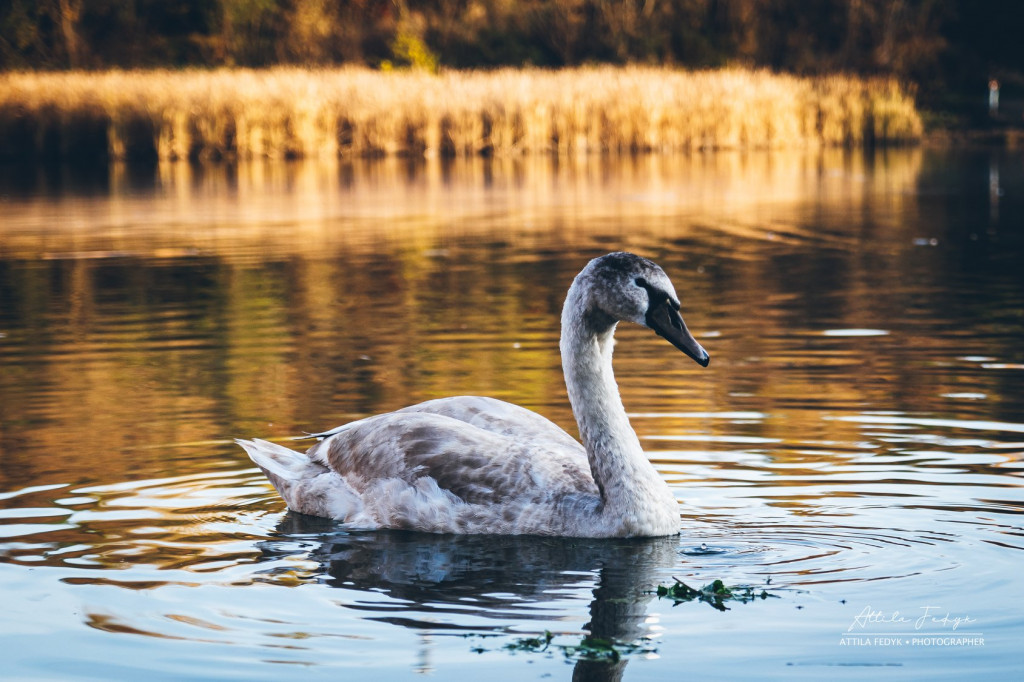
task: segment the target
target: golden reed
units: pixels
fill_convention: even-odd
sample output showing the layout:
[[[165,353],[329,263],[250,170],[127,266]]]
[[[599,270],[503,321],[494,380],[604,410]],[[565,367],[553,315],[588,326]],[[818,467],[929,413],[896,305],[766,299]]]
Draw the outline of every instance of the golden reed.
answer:
[[[712,149],[782,148],[902,143],[919,139],[923,127],[910,93],[893,80],[837,76],[811,78],[739,69],[688,71],[654,67],[587,67],[561,70],[517,69],[431,73],[416,71],[379,72],[363,68],[311,69],[135,71],[0,74],[0,156],[29,159],[45,157],[74,158],[278,158],[405,155],[448,156],[613,152],[664,152]]]

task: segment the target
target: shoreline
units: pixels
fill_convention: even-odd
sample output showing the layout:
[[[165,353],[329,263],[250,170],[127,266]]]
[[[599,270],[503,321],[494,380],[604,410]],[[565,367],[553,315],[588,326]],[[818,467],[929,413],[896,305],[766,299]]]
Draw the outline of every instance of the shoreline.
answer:
[[[1024,126],[999,125],[997,126],[961,128],[937,128],[925,132],[922,138],[922,144],[928,147],[941,148],[952,148],[971,147],[1017,149],[1024,148]]]

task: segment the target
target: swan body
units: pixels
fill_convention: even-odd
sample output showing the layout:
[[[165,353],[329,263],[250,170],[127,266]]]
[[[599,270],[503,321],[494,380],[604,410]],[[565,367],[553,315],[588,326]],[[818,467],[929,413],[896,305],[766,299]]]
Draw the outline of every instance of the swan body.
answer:
[[[316,435],[319,440],[304,454],[264,440],[237,440],[295,512],[341,520],[356,528],[394,528],[443,533],[530,534],[581,537],[663,536],[678,533],[678,505],[670,489],[647,459],[623,409],[612,369],[613,334],[618,321],[631,321],[651,328],[704,367],[710,356],[690,334],[679,313],[679,299],[663,269],[647,259],[619,251],[593,260],[575,278],[563,306],[560,348],[569,398],[579,426],[582,444],[546,418],[524,408],[492,398],[464,396],[434,400],[346,424]]]

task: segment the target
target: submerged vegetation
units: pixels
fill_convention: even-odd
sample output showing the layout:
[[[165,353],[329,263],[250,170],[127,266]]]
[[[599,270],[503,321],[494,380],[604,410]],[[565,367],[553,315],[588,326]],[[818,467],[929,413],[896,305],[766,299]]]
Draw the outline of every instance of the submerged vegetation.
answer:
[[[265,70],[171,71],[133,71],[0,74],[0,149],[5,157],[19,159],[179,159],[509,155],[539,153],[647,152],[861,145],[912,141],[921,136],[922,126],[911,95],[891,79],[845,76],[803,77],[740,69],[689,71],[657,67],[589,67],[558,70],[512,69],[431,73],[424,70],[377,71],[364,68],[308,69],[282,67]]]
[[[717,579],[698,589],[689,586],[678,579],[674,579],[674,584],[667,586],[659,585],[656,590],[657,597],[671,600],[676,604],[695,601],[706,603],[718,610],[722,611],[729,610],[724,602],[731,601],[742,603],[746,603],[759,599],[763,600],[772,597],[779,596],[768,593],[766,589],[749,586],[726,586],[722,580]]]
[[[550,654],[559,652],[568,660],[614,663],[629,655],[657,653],[657,649],[649,638],[641,638],[631,641],[586,634],[576,642],[568,644],[558,641],[556,634],[546,630],[538,635],[517,638],[503,646],[506,651]],[[698,589],[691,587],[675,578],[673,585],[658,585],[653,592],[658,598],[671,600],[674,605],[694,601],[705,603],[720,611],[730,610],[725,602],[747,603],[779,596],[769,593],[765,588],[743,585],[728,586],[719,578]],[[486,647],[478,646],[472,649],[479,654],[488,651]]]
[[[635,642],[628,642],[588,635],[583,636],[577,643],[567,644],[554,641],[556,635],[546,629],[540,636],[518,638],[504,645],[505,650],[511,652],[540,653],[549,654],[559,652],[569,661],[586,661],[612,663],[617,662],[625,656],[656,653],[656,649],[649,640],[641,639]],[[479,654],[488,651],[485,647],[479,646],[472,649]]]

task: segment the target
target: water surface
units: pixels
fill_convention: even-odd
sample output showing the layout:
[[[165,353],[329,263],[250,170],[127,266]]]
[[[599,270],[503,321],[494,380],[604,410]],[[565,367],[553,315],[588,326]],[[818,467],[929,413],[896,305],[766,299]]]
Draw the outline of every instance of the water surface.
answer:
[[[915,149],[872,153],[724,154],[628,159],[300,164],[76,170],[5,168],[0,175],[0,462],[0,653],[12,678],[177,679],[359,678],[556,679],[781,679],[1019,677],[1024,620],[1017,567],[1024,556],[1024,351],[1024,166],[1018,156],[986,151],[946,152]],[[615,362],[623,399],[648,453],[682,502],[680,538],[613,542],[349,532],[335,523],[291,515],[231,437],[285,438],[437,396],[490,394],[542,412],[575,434],[558,363],[558,311],[571,278],[589,258],[619,248],[656,258],[677,284],[688,324],[713,358],[703,370],[645,329],[621,327]],[[715,580],[756,588],[753,602],[675,603],[654,593],[678,579],[698,588]]]

